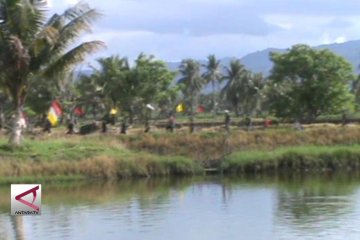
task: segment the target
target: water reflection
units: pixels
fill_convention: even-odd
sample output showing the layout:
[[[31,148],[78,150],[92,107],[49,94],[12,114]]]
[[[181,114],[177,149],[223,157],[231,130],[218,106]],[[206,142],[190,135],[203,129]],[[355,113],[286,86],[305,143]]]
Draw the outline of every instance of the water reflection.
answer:
[[[12,216],[11,219],[12,226],[14,230],[15,239],[18,240],[25,240],[25,235],[23,221],[23,217],[21,216]]]
[[[9,217],[9,194],[7,188],[0,188],[0,240],[7,239],[31,240],[36,239],[106,239],[123,237],[122,239],[214,239],[237,239],[242,236],[246,239],[321,239],[337,239],[347,233],[348,239],[360,239],[360,233],[356,227],[360,222],[360,177],[356,175],[332,175],[319,177],[295,175],[288,177],[278,176],[274,177],[262,176],[234,178],[213,177],[209,178],[153,179],[134,181],[108,182],[84,182],[73,184],[43,184],[43,203],[42,216]]]
[[[302,236],[305,239],[312,237],[312,239],[318,239],[326,237],[328,239],[338,239],[340,233],[344,234],[343,237],[347,236],[347,239],[351,239],[347,232],[348,228],[359,216],[354,217],[352,214],[356,213],[356,209],[359,205],[357,195],[360,184],[359,177],[355,175],[339,174],[335,175],[328,175],[319,177],[297,176],[290,178],[278,185],[279,186],[278,197],[277,226],[277,230],[285,234],[297,235],[300,240]],[[354,228],[353,234],[359,237],[359,232]]]

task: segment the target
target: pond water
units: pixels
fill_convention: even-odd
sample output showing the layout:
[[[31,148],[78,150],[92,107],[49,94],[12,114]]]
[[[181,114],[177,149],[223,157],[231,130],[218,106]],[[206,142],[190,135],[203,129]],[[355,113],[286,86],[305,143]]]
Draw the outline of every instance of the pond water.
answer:
[[[208,240],[223,239],[228,240],[237,239],[256,240],[321,239],[332,240],[339,239],[356,240],[360,239],[360,177],[352,174],[316,177],[312,176],[272,177],[259,176],[250,178],[225,178],[219,177],[168,179],[154,179],[114,182],[88,182],[61,184],[50,184],[42,183],[42,216],[10,217],[10,186],[0,187],[0,239],[42,240],[55,239],[102,239],[149,240],[168,239],[175,240],[204,239]]]

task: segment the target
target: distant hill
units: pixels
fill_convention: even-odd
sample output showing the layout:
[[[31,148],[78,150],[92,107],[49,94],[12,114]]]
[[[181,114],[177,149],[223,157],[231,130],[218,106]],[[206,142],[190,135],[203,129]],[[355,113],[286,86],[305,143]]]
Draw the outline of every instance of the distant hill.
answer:
[[[282,53],[286,51],[286,49],[269,48],[249,54],[239,59],[247,68],[253,72],[261,72],[268,75],[272,67],[272,63],[269,58],[270,52],[278,52]],[[328,49],[343,57],[349,61],[353,65],[355,73],[360,73],[360,68],[359,70],[360,62],[360,39],[355,41],[350,41],[338,44],[337,43],[317,46],[314,48],[319,49]],[[235,57],[228,57],[221,59],[223,66],[228,66],[230,61]],[[169,68],[173,70],[177,70],[180,64],[179,62],[168,63]],[[205,64],[207,60],[200,60],[200,64]]]
[[[340,44],[334,43],[336,44],[321,45],[314,48],[318,49],[328,49],[343,57],[349,61],[353,66],[355,72],[359,73],[360,57],[360,40],[353,41],[345,42]],[[256,72],[262,72],[268,74],[272,67],[272,63],[269,58],[270,52],[285,52],[285,49],[279,49],[271,48],[273,49],[268,49],[249,54],[241,58],[242,63],[250,70]]]

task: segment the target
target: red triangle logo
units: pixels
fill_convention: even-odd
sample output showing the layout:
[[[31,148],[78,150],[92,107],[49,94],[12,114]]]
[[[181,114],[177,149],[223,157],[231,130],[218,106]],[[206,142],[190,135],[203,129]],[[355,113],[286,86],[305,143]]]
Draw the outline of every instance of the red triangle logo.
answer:
[[[37,195],[36,191],[39,190],[39,186],[37,186],[20,194],[16,196],[15,197],[16,200],[24,204],[37,211],[39,211],[40,207],[32,203],[34,203],[35,202]],[[22,198],[27,195],[32,193],[33,195],[33,201],[31,203],[23,199]]]

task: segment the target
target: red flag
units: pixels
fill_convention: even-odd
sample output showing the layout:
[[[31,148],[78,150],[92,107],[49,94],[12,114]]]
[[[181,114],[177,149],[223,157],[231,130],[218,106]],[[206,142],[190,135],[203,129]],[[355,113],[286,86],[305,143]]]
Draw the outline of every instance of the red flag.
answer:
[[[76,107],[74,110],[74,114],[78,117],[84,116],[85,114],[85,110],[81,107]]]
[[[59,103],[57,102],[59,101],[54,100],[51,105],[51,106],[54,110],[57,116],[61,116],[62,114],[62,109]]]
[[[49,110],[47,118],[50,122],[52,126],[56,126],[58,122],[59,117],[61,117],[63,112],[62,113],[62,109],[59,103],[55,100],[51,103],[51,106]]]
[[[205,107],[200,105],[199,107],[198,105],[197,111],[198,113],[202,113],[205,112]]]

